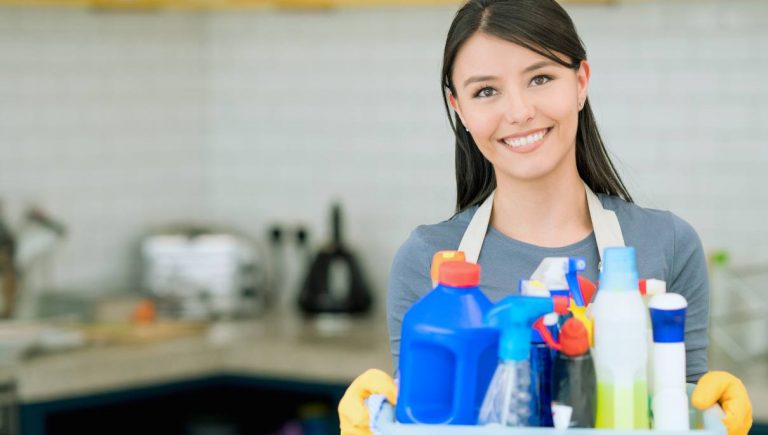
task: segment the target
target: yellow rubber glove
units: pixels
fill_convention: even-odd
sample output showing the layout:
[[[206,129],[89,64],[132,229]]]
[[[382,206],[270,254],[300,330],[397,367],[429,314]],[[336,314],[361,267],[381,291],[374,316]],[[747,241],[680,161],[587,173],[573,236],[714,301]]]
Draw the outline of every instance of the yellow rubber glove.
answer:
[[[340,423],[341,435],[371,435],[369,424],[370,417],[365,401],[371,394],[380,394],[385,396],[390,403],[396,404],[397,390],[394,381],[390,375],[378,369],[369,369],[355,379],[347,389],[339,404],[338,408]]]
[[[746,389],[741,380],[729,373],[721,371],[712,371],[705,374],[699,381],[692,394],[691,401],[694,407],[704,410],[718,402],[726,415],[722,420],[727,429],[728,435],[747,435],[753,423],[752,414],[752,406]]]

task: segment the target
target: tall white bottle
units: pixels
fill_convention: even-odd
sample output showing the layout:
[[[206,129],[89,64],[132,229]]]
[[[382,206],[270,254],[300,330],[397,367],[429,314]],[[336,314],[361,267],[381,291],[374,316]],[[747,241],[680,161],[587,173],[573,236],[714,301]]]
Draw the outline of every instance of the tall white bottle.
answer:
[[[684,337],[685,333],[685,322],[687,303],[684,297],[678,294],[668,293],[656,295],[652,298],[649,305],[651,319],[653,326],[653,345],[652,350],[654,367],[660,368],[654,372],[654,393],[652,402],[654,429],[659,430],[674,430],[685,431],[689,430],[688,398],[686,392],[686,363]]]
[[[596,428],[619,429],[649,429],[647,375],[646,369],[647,355],[647,312],[638,288],[635,249],[631,247],[605,249],[597,294],[591,310],[594,321],[594,340],[593,355],[597,380],[597,405]]]

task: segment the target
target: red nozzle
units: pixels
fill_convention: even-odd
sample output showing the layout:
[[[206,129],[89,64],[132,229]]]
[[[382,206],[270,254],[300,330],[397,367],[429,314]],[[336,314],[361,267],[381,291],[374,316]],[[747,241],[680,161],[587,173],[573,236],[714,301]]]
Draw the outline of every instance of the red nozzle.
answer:
[[[540,318],[534,323],[533,328],[540,333],[546,344],[551,348],[557,351],[561,351],[561,345],[555,341],[546,325],[543,322],[543,318],[544,317]]]
[[[564,315],[568,313],[570,308],[570,298],[567,296],[552,296],[554,309],[552,310],[560,315]]]
[[[597,287],[595,283],[593,283],[588,279],[582,275],[578,275],[578,281],[579,285],[585,305],[588,305],[592,300]]]
[[[587,353],[589,346],[587,331],[582,322],[575,318],[568,318],[560,330],[560,344],[562,353],[571,357],[575,357]]]

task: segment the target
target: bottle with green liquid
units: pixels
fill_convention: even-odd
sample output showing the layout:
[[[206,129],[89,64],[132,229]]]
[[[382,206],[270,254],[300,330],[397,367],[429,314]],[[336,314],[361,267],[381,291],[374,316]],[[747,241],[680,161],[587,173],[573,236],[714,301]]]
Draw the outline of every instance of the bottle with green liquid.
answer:
[[[597,382],[597,403],[596,428],[617,429],[649,429],[648,395],[646,366],[648,349],[646,309],[639,291],[635,249],[631,247],[605,249],[597,294],[591,310],[594,321],[594,345],[593,352]]]

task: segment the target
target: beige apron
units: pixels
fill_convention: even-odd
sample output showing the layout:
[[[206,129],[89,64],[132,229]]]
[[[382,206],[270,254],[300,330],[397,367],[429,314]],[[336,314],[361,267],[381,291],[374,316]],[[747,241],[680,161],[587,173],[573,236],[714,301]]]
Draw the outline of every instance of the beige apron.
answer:
[[[588,208],[598,248],[598,253],[601,260],[605,247],[625,247],[624,240],[618,220],[614,211],[603,208],[599,199],[585,183]],[[477,263],[482,246],[489,226],[495,189],[480,206],[470,222],[461,240],[458,250],[463,251],[467,262]]]

